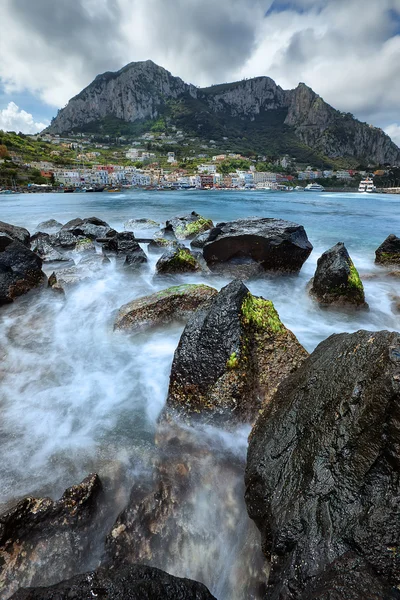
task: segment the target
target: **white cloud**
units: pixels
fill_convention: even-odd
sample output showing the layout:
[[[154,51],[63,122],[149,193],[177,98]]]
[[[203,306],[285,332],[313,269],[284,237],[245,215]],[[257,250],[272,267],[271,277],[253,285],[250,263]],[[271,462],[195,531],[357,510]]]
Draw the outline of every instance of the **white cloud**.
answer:
[[[385,131],[398,146],[400,147],[400,125],[396,123],[392,123],[394,124],[388,125],[385,129]]]
[[[44,129],[49,124],[47,123],[35,122],[33,116],[29,113],[19,108],[14,102],[10,102],[6,108],[0,111],[0,129],[6,131],[11,131],[20,132],[28,134],[34,134]]]

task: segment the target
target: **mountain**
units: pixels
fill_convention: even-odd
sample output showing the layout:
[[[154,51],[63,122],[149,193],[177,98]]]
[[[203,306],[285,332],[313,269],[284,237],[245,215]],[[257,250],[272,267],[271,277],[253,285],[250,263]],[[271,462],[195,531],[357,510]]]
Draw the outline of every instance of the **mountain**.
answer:
[[[101,132],[109,134],[139,133],[172,125],[194,136],[207,140],[223,141],[233,149],[249,150],[270,155],[286,153],[306,161],[345,157],[369,164],[400,164],[400,150],[381,129],[359,122],[349,113],[340,113],[302,82],[293,90],[284,90],[268,77],[261,77],[204,88],[198,88],[183,81],[149,60],[129,64],[117,72],[107,72],[97,76],[95,80],[60,110],[46,131],[61,134],[67,132]]]

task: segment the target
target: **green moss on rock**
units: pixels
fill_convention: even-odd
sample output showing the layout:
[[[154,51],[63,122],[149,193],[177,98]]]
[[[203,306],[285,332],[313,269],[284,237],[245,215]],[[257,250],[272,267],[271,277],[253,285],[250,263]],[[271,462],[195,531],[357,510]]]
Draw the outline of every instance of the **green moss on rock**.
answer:
[[[352,288],[359,291],[363,294],[364,294],[364,290],[363,285],[358,272],[352,261],[351,261],[349,266],[350,268],[350,274],[348,280],[348,285]]]
[[[228,360],[226,365],[228,369],[235,369],[238,367],[239,363],[239,361],[236,352],[233,352],[230,356]]]
[[[268,329],[275,334],[283,332],[284,327],[274,306],[272,301],[266,300],[262,298],[256,297],[249,293],[244,300],[241,308],[244,325],[251,325],[260,330]]]

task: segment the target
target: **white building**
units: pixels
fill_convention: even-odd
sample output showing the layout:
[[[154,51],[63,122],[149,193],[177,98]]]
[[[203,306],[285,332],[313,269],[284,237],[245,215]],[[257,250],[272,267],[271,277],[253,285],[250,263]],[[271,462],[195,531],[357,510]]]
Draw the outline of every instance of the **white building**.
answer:
[[[198,166],[198,172],[212,175],[216,174],[217,170],[217,169],[216,165],[212,164],[202,164]]]
[[[167,162],[170,163],[175,163],[175,153],[173,152],[168,152],[167,157]]]
[[[268,172],[259,172],[255,171],[253,175],[253,180],[254,184],[263,183],[275,183],[277,180],[277,175],[276,173]]]

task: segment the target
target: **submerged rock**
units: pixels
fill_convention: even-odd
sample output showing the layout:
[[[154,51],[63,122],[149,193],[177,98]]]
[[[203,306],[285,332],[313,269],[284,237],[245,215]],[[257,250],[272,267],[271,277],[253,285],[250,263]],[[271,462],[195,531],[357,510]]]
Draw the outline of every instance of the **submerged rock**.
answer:
[[[156,264],[156,272],[161,275],[193,272],[197,272],[201,271],[201,266],[189,249],[179,246],[177,249],[172,248],[164,252]]]
[[[30,234],[28,230],[24,228],[0,221],[0,235],[5,235],[20,243],[29,248],[30,246]]]
[[[54,230],[58,230],[62,228],[63,224],[54,219],[49,219],[38,224],[36,228],[36,231],[41,232],[46,232]]]
[[[310,294],[323,306],[331,305],[338,306],[351,306],[359,308],[367,308],[363,285],[357,270],[352,261],[343,243],[338,243],[325,253],[318,259],[317,268],[311,285]]]
[[[47,279],[42,270],[42,259],[21,243],[4,234],[0,234],[0,305],[13,302],[17,297],[26,293],[32,289],[45,284]]]
[[[236,280],[221,290],[218,295],[196,311],[186,326],[174,355],[171,373],[167,403],[162,416],[168,419],[177,415],[189,421],[194,418],[212,422],[251,422],[268,402],[280,382],[300,365],[307,354],[294,335],[281,322],[272,302],[253,296],[241,281]]]
[[[260,530],[264,555],[272,560],[268,597],[307,600],[311,598],[363,600],[367,598],[385,598],[379,593],[398,584],[400,575],[400,521],[399,517],[400,477],[400,453],[399,434],[400,412],[400,337],[399,333],[359,331],[353,334],[334,335],[322,342],[297,371],[282,382],[270,404],[259,418],[250,437],[246,475],[246,501],[249,514]]]
[[[78,575],[68,580],[47,588],[22,589],[12,596],[12,600],[88,600],[99,597],[105,600],[216,600],[203,584],[191,580],[174,577],[158,569],[144,565],[134,565],[113,569],[100,568],[95,571]]]
[[[51,262],[66,261],[70,260],[68,256],[64,253],[59,252],[54,245],[50,242],[50,236],[48,233],[38,232],[31,237],[31,250],[40,256],[41,259],[45,262]]]
[[[220,269],[227,266],[233,266],[245,263],[257,263],[266,271],[289,272],[297,273],[312,251],[312,246],[308,239],[303,226],[283,220],[268,218],[247,218],[225,223],[219,223],[209,233],[208,239],[204,242],[203,251],[204,257],[211,269]]]
[[[153,327],[175,321],[186,321],[193,312],[200,306],[215,296],[217,292],[214,288],[201,284],[185,284],[187,285],[174,286],[151,295],[133,301],[121,307],[118,314],[114,325],[114,329],[123,329],[131,331]]]
[[[91,474],[78,485],[68,488],[60,500],[54,501],[49,498],[38,499],[30,497],[24,499],[11,509],[0,516],[0,586],[2,597],[8,597],[20,586],[34,585],[43,580],[54,583],[78,570],[83,557],[90,547],[90,542],[86,538],[85,533],[95,514],[97,499],[102,488],[99,478],[96,474]],[[80,544],[76,542],[79,533]]]
[[[177,239],[191,239],[203,232],[211,229],[213,226],[212,220],[203,217],[194,211],[187,215],[176,217],[167,221],[164,230],[164,235],[171,231],[175,235]]]
[[[49,279],[49,285],[56,291],[60,291],[64,289],[81,283],[87,280],[95,279],[99,274],[99,270],[110,264],[110,260],[106,257],[98,254],[95,254],[82,258],[78,264],[53,272]]]
[[[400,266],[400,238],[391,233],[386,239],[379,247],[375,252],[376,257],[374,262],[381,265],[387,265],[391,266],[396,265]]]
[[[167,249],[175,249],[183,246],[176,240],[168,239],[157,237],[149,243],[148,248],[149,253],[163,253]]]
[[[124,229],[130,231],[158,228],[160,224],[150,219],[142,218],[138,219],[130,219],[124,223]]]

